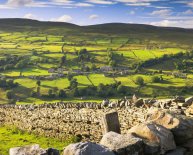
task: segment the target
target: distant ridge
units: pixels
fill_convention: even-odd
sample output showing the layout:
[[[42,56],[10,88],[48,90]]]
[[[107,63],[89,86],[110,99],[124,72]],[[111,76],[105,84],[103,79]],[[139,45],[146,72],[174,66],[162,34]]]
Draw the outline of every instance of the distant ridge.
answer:
[[[73,24],[69,23],[61,22],[43,21],[33,20],[33,19],[17,18],[0,18],[0,25],[9,25],[14,24],[16,26],[77,26],[78,28],[78,25]]]
[[[140,40],[154,40],[166,42],[174,42],[180,45],[181,44],[183,43],[192,46],[193,38],[193,29],[189,29],[172,27],[159,27],[150,25],[138,24],[116,23],[110,23],[94,25],[82,26],[77,25],[69,23],[62,22],[42,21],[28,19],[14,18],[10,18],[6,19],[0,19],[0,31],[13,32],[33,32],[45,34],[61,35],[66,36],[74,36],[74,38],[77,38],[81,36],[85,36],[87,39],[89,35],[91,39],[96,39],[98,36],[106,38],[110,36],[119,37],[125,37],[134,38]]]
[[[126,28],[130,28],[134,27],[140,29],[140,28],[147,29],[157,29],[170,30],[187,31],[193,31],[193,29],[188,28],[172,27],[164,27],[149,25],[145,24],[141,24],[125,23],[108,23],[92,25],[80,26],[75,24],[64,22],[45,21],[33,20],[34,19],[17,18],[0,18],[0,25],[6,25],[15,24],[15,26],[60,26],[58,27],[65,26],[81,27],[85,28],[84,27],[97,29],[100,28],[110,28],[108,27],[115,28],[121,28],[119,27]]]

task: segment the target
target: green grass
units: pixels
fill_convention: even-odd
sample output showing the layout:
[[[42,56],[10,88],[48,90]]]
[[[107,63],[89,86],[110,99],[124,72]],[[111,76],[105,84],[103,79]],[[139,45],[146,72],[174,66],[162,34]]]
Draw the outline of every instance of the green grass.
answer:
[[[39,144],[41,148],[46,148],[44,149],[51,147],[51,148],[55,148],[61,151],[63,150],[63,148],[71,143],[77,142],[75,137],[73,137],[62,141],[57,139],[51,138],[47,138],[43,136],[38,136],[32,133],[31,134],[20,130],[14,127],[0,127],[0,139],[1,137],[0,144],[0,154],[2,155],[6,155],[10,154],[8,153],[10,148],[24,146],[26,145]]]
[[[1,75],[9,76],[19,83],[19,87],[13,89],[14,93],[19,97],[18,103],[40,103],[44,102],[43,100],[31,97],[31,93],[37,89],[36,80],[27,79],[27,76],[47,76],[51,75],[48,71],[49,68],[61,66],[59,62],[64,54],[60,53],[63,43],[65,43],[64,50],[66,53],[66,62],[64,68],[70,71],[73,69],[80,69],[82,63],[78,61],[78,57],[75,52],[81,49],[86,48],[91,56],[94,57],[94,62],[85,62],[84,65],[91,67],[92,63],[94,63],[98,68],[108,65],[107,49],[111,47],[113,51],[119,54],[123,54],[124,58],[118,65],[131,68],[131,72],[133,72],[135,68],[133,66],[146,60],[162,57],[165,54],[174,54],[187,51],[191,48],[192,42],[190,41],[192,37],[192,32],[182,32],[177,30],[173,31],[169,31],[161,29],[145,28],[144,26],[122,25],[111,24],[104,26],[96,26],[83,28],[71,26],[69,27],[65,25],[61,27],[56,26],[47,26],[49,23],[43,26],[33,26],[33,22],[26,26],[13,20],[14,24],[8,24],[7,29],[3,26],[0,32],[0,59],[6,58],[6,54],[24,56],[28,56],[31,61],[37,61],[37,64],[33,63],[21,70],[19,69],[13,69],[5,71],[1,71]],[[97,87],[100,83],[107,84],[112,84],[119,80],[122,84],[131,88],[133,93],[137,91],[142,95],[147,95],[151,96],[156,91],[161,93],[160,96],[165,97],[172,94],[172,92],[168,90],[172,87],[179,89],[185,86],[188,80],[163,75],[165,82],[163,83],[151,83],[151,75],[143,75],[121,76],[113,78],[114,77],[106,77],[102,74],[97,74],[93,73],[88,75],[90,82],[85,75],[74,76],[78,81],[78,87],[81,88],[93,84]],[[60,79],[52,80],[42,80],[41,93],[46,94],[49,89],[57,90],[66,88],[69,86],[69,82],[65,77]],[[172,59],[167,61],[144,69],[146,71],[156,71],[161,69],[166,72],[171,72],[175,71],[175,65]],[[142,76],[145,80],[146,85],[142,89],[138,90],[139,86],[134,83],[136,76]],[[0,89],[0,104],[7,103],[6,94],[8,90]],[[21,71],[25,77],[22,79],[18,77]],[[190,82],[193,78],[192,72],[188,75]],[[153,46],[153,49],[149,50],[147,49],[147,45]],[[71,100],[75,101],[80,99],[72,98],[63,100]],[[37,55],[32,55],[32,50],[36,50]],[[45,59],[49,60],[47,62],[41,61]],[[16,22],[19,26],[14,27]],[[49,100],[49,102],[56,101],[54,100]],[[96,98],[88,98],[91,100]]]

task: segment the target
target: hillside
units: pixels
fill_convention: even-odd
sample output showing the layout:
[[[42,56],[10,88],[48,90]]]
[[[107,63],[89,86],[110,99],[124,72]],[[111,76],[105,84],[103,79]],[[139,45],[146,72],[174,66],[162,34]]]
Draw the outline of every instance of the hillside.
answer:
[[[147,97],[166,97],[178,94],[182,94],[186,96],[192,94],[193,64],[193,53],[192,51],[193,33],[192,29],[158,27],[148,25],[132,24],[114,23],[86,26],[80,26],[68,23],[48,22],[43,22],[26,19],[0,19],[0,71],[1,75],[0,86],[0,99],[1,103],[13,102],[24,103],[41,103],[45,101],[72,100],[95,100],[97,101],[107,97],[116,98],[120,96],[129,96],[135,93]],[[143,78],[143,82],[137,82],[138,77]]]
[[[92,36],[93,34],[98,35],[104,35],[108,37],[109,35],[113,37],[113,35],[125,36],[132,35],[132,36],[137,38],[138,39],[145,39],[154,40],[154,39],[162,41],[167,41],[177,43],[183,43],[189,45],[190,45],[192,41],[193,29],[174,28],[170,27],[158,27],[149,25],[137,24],[112,23],[102,24],[98,25],[84,26],[80,26],[68,23],[56,22],[43,22],[35,20],[25,19],[0,19],[0,27],[2,30],[13,31],[28,31],[29,29],[30,28],[37,31],[42,31],[46,33],[58,33],[59,30],[61,34],[66,33],[73,33],[73,35],[87,35]]]

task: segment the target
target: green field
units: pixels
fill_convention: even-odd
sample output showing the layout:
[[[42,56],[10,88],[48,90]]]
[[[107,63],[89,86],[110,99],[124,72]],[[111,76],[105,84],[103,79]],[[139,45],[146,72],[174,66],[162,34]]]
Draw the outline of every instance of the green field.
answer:
[[[8,155],[9,153],[9,149],[14,147],[18,147],[27,145],[38,144],[40,145],[40,147],[45,149],[50,147],[51,148],[55,148],[61,151],[62,153],[63,148],[71,143],[77,142],[75,138],[71,138],[64,141],[58,140],[59,139],[47,138],[42,136],[38,136],[32,133],[28,133],[20,130],[14,127],[0,127],[0,135],[1,139],[0,144],[0,154],[4,155]]]
[[[94,95],[90,96],[84,95],[76,97],[72,96],[61,98],[32,97],[32,93],[37,91],[37,82],[40,77],[41,80],[40,93],[43,97],[51,91],[57,93],[62,89],[71,94],[69,78],[68,80],[67,75],[75,72],[73,70],[83,70],[82,73],[76,73],[73,78],[77,80],[79,90],[92,86],[96,87],[100,84],[109,85],[119,82],[128,88],[126,94],[114,94],[109,98],[117,98],[125,96],[130,96],[135,93],[141,96],[148,97],[156,96],[162,98],[170,97],[179,94],[186,96],[192,95],[193,91],[191,89],[193,81],[193,62],[192,57],[184,55],[192,51],[192,39],[193,33],[191,30],[183,31],[180,29],[169,30],[155,27],[149,27],[145,25],[110,24],[86,27],[81,27],[74,25],[63,24],[63,26],[58,26],[57,23],[50,25],[46,23],[36,21],[26,20],[24,24],[14,19],[4,20],[0,23],[0,58],[1,62],[0,69],[0,76],[8,80],[15,80],[19,85],[11,90],[15,97],[17,103],[37,103],[61,101],[99,101],[104,98]],[[100,72],[100,67],[111,65],[109,59],[109,51],[115,56],[111,59],[116,62],[116,68],[127,68],[128,73],[122,74],[121,71],[110,71]],[[8,88],[0,88],[0,104],[8,103],[7,93],[10,89]],[[152,65],[142,67],[136,72],[137,66],[139,66],[147,61],[160,59],[166,55],[170,58],[156,62]],[[63,77],[50,78],[54,74],[48,71],[51,68],[62,68],[66,71],[62,71]],[[184,60],[188,61],[184,70],[176,68],[176,63],[184,62]],[[139,86],[135,81],[138,76],[143,77],[144,81],[144,86]],[[154,76],[162,77],[164,81],[156,83],[151,81]],[[171,74],[175,72],[186,74],[187,78],[176,77]],[[87,53],[81,59],[77,53],[83,49],[87,49]],[[65,63],[61,65],[61,58],[65,55]],[[181,57],[174,57],[181,53],[185,54]],[[94,64],[95,70],[90,70]],[[190,91],[184,91],[187,86]],[[19,62],[25,64],[20,67]],[[85,71],[86,66],[90,71]]]

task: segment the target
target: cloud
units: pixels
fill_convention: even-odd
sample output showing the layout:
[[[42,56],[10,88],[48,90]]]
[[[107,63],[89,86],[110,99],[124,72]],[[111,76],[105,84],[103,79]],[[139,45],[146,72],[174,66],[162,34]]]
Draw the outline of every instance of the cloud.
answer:
[[[125,5],[132,6],[150,6],[152,4],[150,3],[128,3]]]
[[[6,4],[6,5],[14,7],[23,6],[29,5],[29,4],[33,3],[33,0],[8,0]]]
[[[96,4],[100,4],[109,5],[115,4],[117,3],[109,0],[87,0],[87,2]]]
[[[71,22],[73,18],[69,15],[63,15],[63,16],[56,18],[52,18],[51,21],[60,22]]]
[[[0,7],[1,8],[7,9],[23,7],[57,7],[55,6],[60,7],[70,8],[81,7],[91,7],[94,5],[85,2],[81,2],[75,3],[75,1],[69,0],[54,0],[44,1],[44,2],[41,0],[8,0],[5,4],[1,4]]]
[[[161,10],[156,10],[151,13],[150,14],[150,15],[155,16],[166,17],[171,15],[172,14],[172,10],[168,9],[163,9]]]
[[[130,15],[134,15],[135,13],[135,11],[130,11],[129,13]]]
[[[0,7],[1,8],[9,9],[21,7],[44,7],[48,6],[46,2],[37,1],[33,0],[8,0],[5,4],[1,4]]]
[[[93,20],[99,18],[99,16],[95,14],[92,15],[91,16],[90,14],[89,19]]]
[[[193,8],[193,0],[180,0],[172,2],[175,3],[184,4],[187,5],[189,7]]]
[[[147,24],[158,26],[169,27],[178,27],[189,28],[193,28],[192,26],[193,24],[193,19],[191,20],[164,20],[156,22],[151,22]]]
[[[94,5],[87,3],[76,3],[75,6],[80,7],[93,7]]]
[[[153,22],[149,23],[152,25],[159,26],[167,27],[170,26],[174,26],[178,23],[176,21],[162,20],[163,21]]]
[[[38,18],[34,15],[30,13],[26,14],[22,17],[24,18],[31,19],[36,19]]]
[[[187,10],[181,14],[188,15],[192,15],[193,13],[193,12],[190,8],[189,10]]]
[[[114,0],[118,2],[124,3],[129,6],[151,6],[152,1],[153,2],[162,1],[164,0]]]

